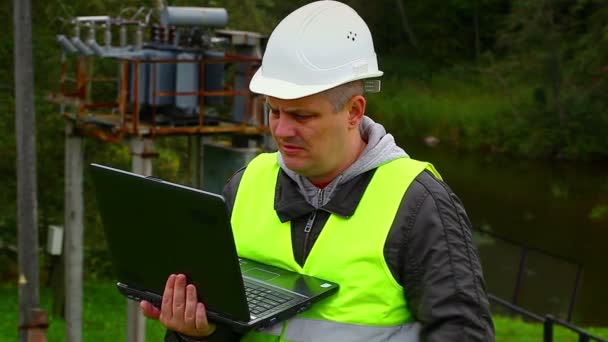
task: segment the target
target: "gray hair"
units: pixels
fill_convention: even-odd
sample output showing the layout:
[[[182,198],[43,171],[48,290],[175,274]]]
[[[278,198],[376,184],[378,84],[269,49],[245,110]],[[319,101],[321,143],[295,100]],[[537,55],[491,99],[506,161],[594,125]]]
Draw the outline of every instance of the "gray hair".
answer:
[[[330,102],[333,107],[335,113],[343,109],[351,98],[356,95],[362,95],[365,93],[363,80],[356,80],[335,87],[324,91],[320,93],[324,95]]]

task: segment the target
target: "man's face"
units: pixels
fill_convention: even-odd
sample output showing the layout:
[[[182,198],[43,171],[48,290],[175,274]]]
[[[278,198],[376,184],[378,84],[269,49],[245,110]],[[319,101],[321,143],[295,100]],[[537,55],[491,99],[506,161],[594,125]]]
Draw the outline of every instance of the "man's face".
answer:
[[[348,110],[344,109],[338,112],[334,112],[332,105],[324,95],[317,94],[292,100],[284,100],[272,97],[268,97],[270,128],[286,166],[295,172],[314,181],[322,182],[331,180],[331,176],[336,176],[335,171],[341,167],[345,159],[349,157],[347,153],[349,147],[348,130]]]

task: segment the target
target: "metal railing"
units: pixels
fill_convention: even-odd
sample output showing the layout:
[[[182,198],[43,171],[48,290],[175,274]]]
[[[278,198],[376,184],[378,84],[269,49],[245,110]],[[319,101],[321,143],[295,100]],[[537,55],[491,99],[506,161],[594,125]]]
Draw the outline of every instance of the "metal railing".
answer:
[[[511,303],[492,294],[487,294],[490,300],[501,305],[506,308],[523,316],[528,319],[543,323],[543,342],[554,342],[554,328],[556,325],[568,329],[577,334],[579,338],[579,342],[588,342],[592,341],[603,342],[608,342],[608,340],[594,335],[568,322],[559,319],[553,316],[548,314],[544,316],[541,316]]]
[[[534,252],[551,258],[563,262],[573,265],[576,269],[576,273],[568,302],[568,308],[566,316],[566,321],[571,323],[579,290],[581,286],[583,271],[583,265],[580,261],[570,258],[558,255],[542,249],[526,246],[513,240],[496,233],[479,228],[475,228],[474,232],[480,233],[491,237],[519,248],[519,259],[515,282],[510,304],[519,305],[521,301],[521,294],[523,287],[524,276],[528,267],[528,260],[530,252]]]
[[[583,270],[583,266],[581,262],[561,256],[536,248],[531,248],[506,237],[476,227],[473,231],[487,235],[520,248],[520,252],[519,263],[511,302],[490,293],[487,295],[491,301],[500,305],[505,308],[526,318],[543,324],[543,342],[554,342],[554,326],[560,326],[578,334],[579,342],[587,342],[591,341],[608,342],[608,340],[594,335],[576,326],[571,323],[577,296],[581,283]],[[576,266],[576,277],[569,302],[567,315],[567,319],[563,320],[549,314],[541,315],[537,314],[525,309],[518,305],[524,277],[525,271],[527,267],[528,255],[530,251],[532,251],[563,261],[570,263]]]

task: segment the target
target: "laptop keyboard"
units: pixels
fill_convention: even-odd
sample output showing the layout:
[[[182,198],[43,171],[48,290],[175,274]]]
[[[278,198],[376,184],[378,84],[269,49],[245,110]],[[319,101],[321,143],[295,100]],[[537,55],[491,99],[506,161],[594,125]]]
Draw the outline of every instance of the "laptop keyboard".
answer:
[[[251,314],[259,315],[280,305],[287,302],[296,296],[290,296],[278,291],[273,290],[267,287],[258,286],[258,285],[250,283],[245,283],[245,291],[250,311]]]

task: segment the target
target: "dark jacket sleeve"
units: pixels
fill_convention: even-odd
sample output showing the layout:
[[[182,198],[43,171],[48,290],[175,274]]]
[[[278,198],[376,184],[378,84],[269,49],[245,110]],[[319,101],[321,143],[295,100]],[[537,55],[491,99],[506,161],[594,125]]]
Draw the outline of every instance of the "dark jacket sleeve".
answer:
[[[224,186],[222,194],[225,200],[229,216],[231,216],[232,210],[235,202],[237,190],[244,172],[245,166],[233,174]]]
[[[397,219],[402,222],[403,244],[406,248],[400,252],[401,266],[400,282],[404,285],[406,298],[411,311],[422,325],[421,340],[429,342],[440,341],[494,341],[494,331],[479,258],[471,237],[471,225],[461,202],[446,184],[425,171],[418,176],[405,195]]]

